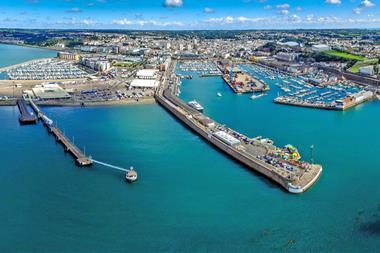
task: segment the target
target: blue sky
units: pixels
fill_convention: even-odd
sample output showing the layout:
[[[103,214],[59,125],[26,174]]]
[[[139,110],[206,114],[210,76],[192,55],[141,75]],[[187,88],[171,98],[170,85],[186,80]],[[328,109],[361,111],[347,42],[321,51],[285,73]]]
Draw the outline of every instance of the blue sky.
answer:
[[[380,5],[374,0],[0,0],[0,27],[11,28],[59,28],[140,29],[180,30],[185,29],[271,29],[276,28],[280,29],[297,28],[380,28]]]

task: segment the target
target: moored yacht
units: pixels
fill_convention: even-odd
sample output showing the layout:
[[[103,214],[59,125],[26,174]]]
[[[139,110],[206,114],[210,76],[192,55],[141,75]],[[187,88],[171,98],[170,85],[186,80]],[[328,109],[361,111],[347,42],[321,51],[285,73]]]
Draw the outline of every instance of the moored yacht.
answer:
[[[195,100],[191,100],[193,101],[188,102],[188,105],[194,109],[198,111],[202,111],[205,109]]]
[[[252,100],[262,97],[266,95],[265,93],[262,93],[258,95],[253,95],[250,97]]]

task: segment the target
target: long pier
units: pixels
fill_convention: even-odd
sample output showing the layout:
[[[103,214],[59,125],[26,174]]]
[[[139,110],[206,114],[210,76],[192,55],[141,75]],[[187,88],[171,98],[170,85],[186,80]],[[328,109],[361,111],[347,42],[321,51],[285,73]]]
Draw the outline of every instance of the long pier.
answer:
[[[92,158],[88,157],[67,137],[65,135],[54,123],[54,122],[45,115],[31,99],[28,101],[35,112],[42,121],[49,131],[51,133],[55,136],[57,142],[60,142],[64,147],[65,151],[70,153],[76,160],[76,163],[80,166],[88,166],[92,165],[93,161]]]
[[[90,156],[86,156],[84,152],[83,152],[67,137],[65,135],[54,123],[51,119],[47,117],[33,101],[33,100],[29,99],[28,101],[34,112],[35,112],[39,119],[41,119],[49,132],[55,136],[57,142],[60,142],[64,147],[65,151],[70,153],[75,159],[78,166],[90,166],[94,163],[110,168],[120,171],[126,172],[126,180],[129,182],[133,182],[137,180],[137,173],[132,166],[128,169],[127,169],[107,163],[99,161],[94,159]],[[24,99],[20,99],[20,104],[23,104],[26,111],[26,102]]]
[[[227,155],[243,164],[248,168],[265,176],[281,186],[291,193],[302,193],[309,189],[318,179],[322,172],[322,166],[296,160],[287,160],[279,155],[280,150],[272,144],[262,142],[256,138],[252,139],[224,126],[211,119],[199,112],[195,111],[175,95],[176,86],[174,73],[176,61],[170,65],[162,79],[159,87],[155,95],[157,102],[181,121],[191,129],[202,137],[208,142],[219,149]]]

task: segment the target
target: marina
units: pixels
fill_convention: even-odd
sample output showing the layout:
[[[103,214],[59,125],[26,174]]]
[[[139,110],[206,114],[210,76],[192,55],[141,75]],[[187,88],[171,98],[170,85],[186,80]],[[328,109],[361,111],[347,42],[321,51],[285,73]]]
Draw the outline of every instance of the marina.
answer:
[[[206,77],[221,76],[222,74],[219,70],[216,63],[212,62],[204,61],[185,61],[180,64],[179,67],[180,70],[186,72],[192,72],[196,73],[200,77]]]
[[[319,81],[317,86],[310,83],[315,80],[315,76],[310,75],[305,77],[301,76],[297,77],[275,72],[271,69],[267,69],[258,65],[251,65],[247,66],[243,65],[241,67],[248,71],[258,78],[271,80],[276,82],[278,96],[272,101],[280,104],[291,105],[330,110],[345,110],[372,99],[374,98],[374,93],[370,91],[367,91],[348,81],[344,80],[338,80],[330,81],[326,80],[326,85],[320,85]]]
[[[12,66],[6,68],[7,72],[6,72],[8,79],[13,80],[50,80],[73,79],[81,79],[91,77],[88,73],[80,69],[75,65],[73,63],[59,60],[57,59],[50,58],[44,59],[34,60],[24,63]]]

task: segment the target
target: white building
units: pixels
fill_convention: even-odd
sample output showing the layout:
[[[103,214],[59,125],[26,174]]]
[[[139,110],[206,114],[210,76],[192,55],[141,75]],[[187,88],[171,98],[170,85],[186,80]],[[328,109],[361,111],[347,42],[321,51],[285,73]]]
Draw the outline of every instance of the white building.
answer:
[[[312,48],[313,51],[320,52],[326,51],[330,50],[330,47],[328,45],[322,44],[316,44],[318,45],[313,45]]]
[[[291,53],[283,53],[281,52],[274,56],[277,59],[281,61],[285,61],[290,62],[295,61],[295,60],[297,56],[297,54]]]
[[[372,65],[368,65],[370,66],[364,66],[359,68],[359,73],[362,74],[372,76],[375,74],[374,71],[374,66]]]
[[[140,70],[136,73],[136,77],[140,79],[156,79],[157,77],[158,70],[154,69],[142,69],[144,70]]]
[[[137,88],[156,88],[158,86],[159,82],[156,80],[139,79],[135,79],[131,82],[130,87]]]
[[[142,69],[144,70],[139,70],[136,74],[136,79],[135,79],[130,83],[130,87],[135,88],[149,88],[154,89],[159,85],[158,76],[158,72],[160,72],[156,69]]]
[[[80,59],[80,63],[85,66],[94,70],[102,72],[106,71],[111,68],[111,64],[106,60],[95,58],[89,58],[81,57]]]
[[[231,135],[223,131],[217,131],[219,132],[215,132],[214,135],[216,138],[229,145],[230,146],[237,146],[241,144],[241,142],[237,139]]]
[[[71,97],[66,90],[65,90],[56,83],[44,83],[46,84],[37,85],[32,88],[32,95],[33,94],[35,98],[44,99],[42,100],[57,99],[67,99]],[[29,94],[31,94],[29,90]]]

